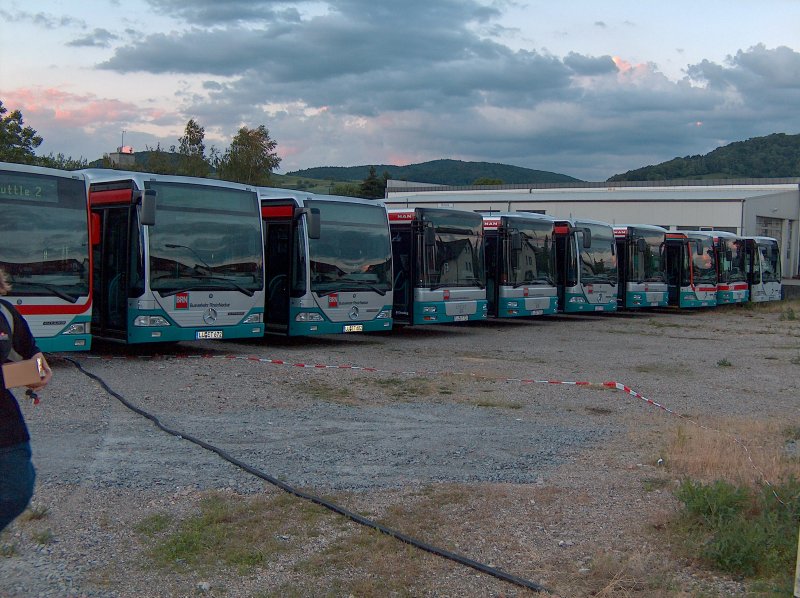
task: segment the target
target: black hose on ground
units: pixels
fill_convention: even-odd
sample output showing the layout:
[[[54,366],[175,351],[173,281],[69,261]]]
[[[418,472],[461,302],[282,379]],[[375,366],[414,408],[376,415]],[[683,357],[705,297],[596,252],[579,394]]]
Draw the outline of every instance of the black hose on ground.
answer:
[[[157,417],[133,404],[111,388],[101,377],[84,369],[82,365],[74,359],[62,356],[86,376],[94,380],[109,394],[121,402],[125,407],[149,420],[157,427],[163,431],[180,439],[184,439],[216,454],[223,459],[245,471],[272,484],[288,493],[321,506],[350,519],[354,522],[373,529],[422,550],[476,570],[515,585],[538,592],[553,592],[539,584],[511,574],[499,569],[421,541],[362,516],[324,499],[297,489],[260,470],[233,457],[223,450],[202,440],[163,425]]]

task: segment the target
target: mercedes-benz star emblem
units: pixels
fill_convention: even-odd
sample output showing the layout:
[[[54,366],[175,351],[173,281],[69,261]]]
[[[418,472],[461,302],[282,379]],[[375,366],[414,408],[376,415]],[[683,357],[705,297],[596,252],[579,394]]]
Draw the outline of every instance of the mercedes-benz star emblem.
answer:
[[[349,319],[354,320],[358,319],[359,315],[359,311],[358,307],[354,305],[355,306],[352,306],[349,312]]]
[[[203,316],[203,320],[207,325],[212,325],[216,322],[217,318],[217,312],[213,308],[209,308],[204,312]]]

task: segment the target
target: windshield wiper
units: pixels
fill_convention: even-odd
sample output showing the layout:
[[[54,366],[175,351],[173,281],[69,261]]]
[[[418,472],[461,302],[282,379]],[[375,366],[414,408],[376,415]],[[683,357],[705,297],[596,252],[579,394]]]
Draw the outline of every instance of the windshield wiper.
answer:
[[[387,289],[383,289],[374,284],[367,281],[360,280],[343,277],[336,282],[344,282],[355,285],[358,287],[362,287],[367,288],[376,292],[382,296],[386,295]]]
[[[227,290],[237,290],[250,297],[254,296],[254,291],[241,286],[237,283],[223,277],[215,276],[203,276],[199,275],[177,276],[168,275],[155,278],[152,281],[161,280],[167,278],[188,278],[205,281],[219,281],[225,283]],[[158,291],[162,297],[168,297],[179,293],[204,289],[211,290],[218,285],[209,286],[201,284],[187,285],[182,288],[175,289],[164,292]]]
[[[430,286],[430,290],[436,290],[441,288],[451,286],[449,287],[458,288],[462,284],[466,282],[472,282],[481,289],[485,289],[485,285],[479,279],[475,278],[468,278],[451,282],[449,282]]]
[[[79,297],[66,292],[56,285],[46,283],[36,282],[15,281],[14,288],[18,290],[20,286],[39,287],[48,290],[54,295],[71,303],[76,303]]]

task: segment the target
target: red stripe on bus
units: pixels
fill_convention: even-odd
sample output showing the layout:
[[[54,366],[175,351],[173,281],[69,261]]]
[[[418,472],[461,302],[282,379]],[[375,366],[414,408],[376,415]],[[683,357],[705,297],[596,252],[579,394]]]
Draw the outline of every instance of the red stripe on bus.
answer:
[[[86,303],[77,305],[15,305],[18,312],[23,315],[76,314],[80,314],[88,312],[91,306],[91,300]]]
[[[554,234],[560,234],[564,235],[569,233],[569,227],[567,226],[560,226],[556,225],[558,226],[554,226]]]
[[[290,205],[285,206],[262,206],[261,211],[262,218],[292,218],[294,214],[294,208]]]
[[[91,206],[98,205],[115,204],[126,203],[130,203],[132,198],[132,189],[118,189],[116,190],[92,191],[89,194],[89,202]]]

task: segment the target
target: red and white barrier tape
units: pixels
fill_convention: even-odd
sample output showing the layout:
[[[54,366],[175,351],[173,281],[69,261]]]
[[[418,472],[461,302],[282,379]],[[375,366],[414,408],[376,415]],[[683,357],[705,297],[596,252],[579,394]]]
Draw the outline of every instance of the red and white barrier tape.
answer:
[[[731,433],[710,427],[679,413],[656,401],[648,398],[626,385],[615,381],[606,381],[599,383],[584,381],[568,381],[494,377],[470,372],[452,372],[415,370],[405,371],[345,364],[339,365],[303,363],[255,356],[200,354],[199,355],[179,354],[148,356],[127,355],[123,356],[76,354],[72,357],[103,360],[162,359],[212,359],[219,358],[231,360],[239,360],[310,369],[346,370],[397,375],[422,376],[453,375],[470,376],[474,378],[512,383],[580,386],[584,387],[601,386],[621,391],[647,404],[704,430],[726,436],[743,449],[751,466],[771,491],[779,502],[784,503],[762,470],[756,465],[748,448],[741,440]]]

